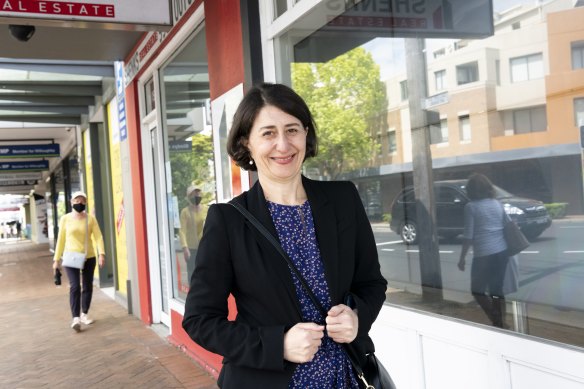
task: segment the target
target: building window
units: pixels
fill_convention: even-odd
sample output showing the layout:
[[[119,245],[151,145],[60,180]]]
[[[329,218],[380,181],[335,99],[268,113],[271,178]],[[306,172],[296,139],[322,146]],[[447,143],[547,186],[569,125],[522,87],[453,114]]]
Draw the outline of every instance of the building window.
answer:
[[[457,81],[458,85],[461,85],[469,83],[479,81],[478,66],[478,62],[473,62],[457,66],[456,68],[457,74]]]
[[[287,0],[275,0],[273,1],[274,7],[274,14],[275,12],[274,18],[277,18],[287,11]]]
[[[389,130],[387,134],[388,140],[388,152],[391,154],[397,152],[396,134],[395,130]]]
[[[545,106],[540,107],[537,107],[517,110],[513,111],[513,118],[514,132],[517,134],[546,131],[547,122]]]
[[[544,76],[543,65],[543,58],[541,53],[534,54],[510,59],[510,62],[512,82],[518,82],[541,78]]]
[[[441,119],[439,124],[434,124],[430,126],[430,144],[448,143],[448,132],[447,119]]]
[[[572,69],[576,70],[577,69],[583,69],[584,67],[584,41],[580,41],[576,42],[572,42],[571,45],[572,67]]]
[[[435,82],[436,90],[439,91],[446,89],[446,72],[445,70],[442,70],[435,72]]]
[[[401,101],[404,101],[408,99],[408,91],[407,80],[405,80],[400,82],[400,91]]]
[[[433,53],[434,58],[436,59],[441,57],[445,55],[445,50],[446,49],[442,48],[437,50]]]
[[[467,142],[471,140],[471,130],[470,119],[469,115],[465,115],[463,116],[459,116],[460,141],[463,142]]]
[[[517,30],[521,28],[521,22],[518,21],[518,22],[513,23],[512,26],[512,30]]]
[[[578,128],[579,127],[584,126],[584,97],[580,98],[578,98],[574,99],[574,103],[575,123]]]

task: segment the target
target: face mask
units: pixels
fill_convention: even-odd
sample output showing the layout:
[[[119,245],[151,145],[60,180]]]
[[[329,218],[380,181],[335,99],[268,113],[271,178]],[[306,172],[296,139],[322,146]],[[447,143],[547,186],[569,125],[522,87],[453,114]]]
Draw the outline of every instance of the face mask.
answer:
[[[74,210],[79,213],[83,212],[86,208],[86,205],[81,203],[76,203],[78,204],[74,204],[73,207]]]
[[[202,197],[198,196],[194,196],[190,198],[190,202],[195,205],[199,205],[202,199]]]

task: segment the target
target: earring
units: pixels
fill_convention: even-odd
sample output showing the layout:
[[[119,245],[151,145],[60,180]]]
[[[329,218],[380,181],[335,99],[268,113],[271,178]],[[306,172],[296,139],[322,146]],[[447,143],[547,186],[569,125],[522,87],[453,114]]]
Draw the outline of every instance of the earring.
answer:
[[[249,165],[253,165],[254,163],[254,161],[250,159],[249,164]]]

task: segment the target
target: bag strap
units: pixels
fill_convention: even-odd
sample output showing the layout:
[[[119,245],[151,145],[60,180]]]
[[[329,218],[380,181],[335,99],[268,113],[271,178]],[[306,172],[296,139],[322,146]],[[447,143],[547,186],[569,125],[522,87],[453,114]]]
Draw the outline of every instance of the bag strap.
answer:
[[[325,319],[327,316],[327,312],[314,294],[312,290],[302,275],[285,252],[272,233],[268,231],[262,223],[252,214],[239,203],[234,201],[228,203],[236,209],[270,242],[286,262],[299,281],[313,303],[324,317]],[[354,349],[349,343],[340,344],[344,349],[359,378],[365,383],[366,388],[374,388],[365,381],[364,374]]]

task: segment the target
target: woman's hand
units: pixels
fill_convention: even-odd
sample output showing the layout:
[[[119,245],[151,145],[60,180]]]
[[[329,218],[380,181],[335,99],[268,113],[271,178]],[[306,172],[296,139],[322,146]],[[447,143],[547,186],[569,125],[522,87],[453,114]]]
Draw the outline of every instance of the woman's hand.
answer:
[[[305,363],[311,361],[318,350],[324,335],[324,326],[313,323],[298,323],[289,330],[288,330],[284,336],[284,359],[296,363]]]
[[[457,265],[458,265],[458,269],[461,271],[465,271],[465,268],[466,262],[464,258],[460,258],[460,259]]]
[[[61,267],[61,261],[59,260],[55,261],[53,261],[53,267],[52,265],[53,270],[60,269]]]
[[[358,331],[358,316],[351,308],[343,304],[339,304],[331,308],[326,319],[327,327],[327,332],[333,341],[340,343],[350,343],[356,338]]]
[[[105,254],[100,254],[99,257],[99,267],[102,268],[105,264]]]

